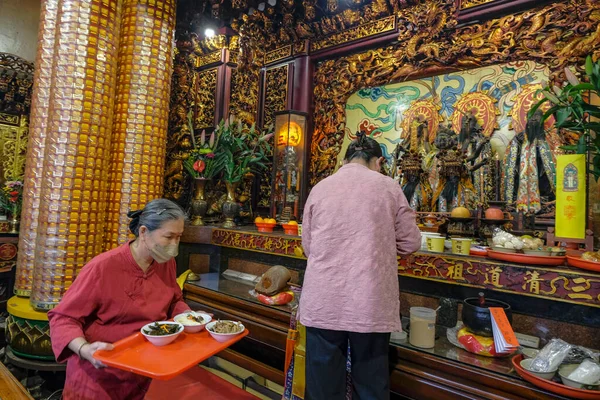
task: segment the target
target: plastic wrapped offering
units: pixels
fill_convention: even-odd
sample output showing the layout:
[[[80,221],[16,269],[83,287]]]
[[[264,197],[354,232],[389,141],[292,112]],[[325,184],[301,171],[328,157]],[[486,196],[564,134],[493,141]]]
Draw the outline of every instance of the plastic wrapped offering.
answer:
[[[576,382],[581,383],[588,385],[593,385],[600,381],[600,366],[592,361],[590,360],[584,360],[567,378]]]
[[[534,372],[549,372],[556,371],[560,365],[568,355],[572,347],[573,346],[560,339],[551,339],[548,343],[533,360],[531,364],[530,370]]]
[[[600,361],[600,353],[594,351],[590,349],[580,346],[572,346],[571,350],[566,358],[563,362],[565,364],[578,364],[582,363],[586,359],[590,359],[597,363]]]

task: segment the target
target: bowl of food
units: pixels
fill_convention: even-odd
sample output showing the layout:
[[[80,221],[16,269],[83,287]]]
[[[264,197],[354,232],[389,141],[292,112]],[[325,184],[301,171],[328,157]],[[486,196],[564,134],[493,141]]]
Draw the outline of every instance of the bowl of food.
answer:
[[[209,314],[204,313],[192,312],[187,312],[175,316],[174,321],[179,323],[183,325],[186,332],[191,333],[196,333],[202,331],[205,327],[207,323],[211,322],[212,318]]]
[[[553,256],[565,256],[566,254],[566,249],[559,247],[548,247],[549,252],[550,250],[550,255]]]
[[[224,342],[243,332],[245,329],[244,325],[240,322],[231,321],[227,320],[219,320],[210,322],[206,325],[206,329],[213,338],[219,342]]]
[[[523,249],[523,252],[528,255],[539,256],[550,256],[551,254],[550,250],[541,248],[543,249]]]
[[[261,232],[266,233],[273,232],[273,228],[276,226],[277,222],[275,219],[269,218],[265,218],[257,217],[254,221],[258,231]]]
[[[181,323],[170,321],[159,321],[150,323],[141,328],[141,333],[153,344],[157,346],[163,346],[172,342],[184,331],[184,327]]]
[[[600,390],[600,367],[595,363],[589,360],[585,360],[582,364],[566,364],[561,366],[558,371],[562,382],[564,385],[578,389],[591,390]]]
[[[502,246],[496,245],[492,245],[494,246],[491,246],[493,251],[495,251],[505,253],[517,253],[517,250],[514,248],[510,248]]]
[[[526,358],[526,359],[521,360],[520,365],[521,367],[530,373],[540,378],[550,380],[554,377],[557,371],[557,370],[552,371],[548,372],[539,372],[531,370],[531,363],[532,363],[534,359],[530,358]]]

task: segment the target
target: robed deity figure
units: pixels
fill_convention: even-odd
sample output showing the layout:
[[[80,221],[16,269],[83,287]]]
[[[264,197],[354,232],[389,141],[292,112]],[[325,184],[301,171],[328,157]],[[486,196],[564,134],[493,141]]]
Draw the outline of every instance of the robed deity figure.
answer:
[[[408,201],[410,206],[413,210],[425,212],[430,211],[431,200],[432,196],[432,191],[427,173],[423,170],[423,160],[421,154],[414,152],[407,152],[399,162],[402,175],[401,184],[404,194]]]
[[[556,196],[556,153],[560,145],[560,141],[557,136],[546,132],[543,125],[541,110],[537,110],[529,119],[526,124],[525,132],[518,133],[510,142],[505,155],[505,175],[504,179],[505,199],[508,203],[515,203],[515,209],[537,213],[542,209],[543,204],[555,202]]]
[[[458,206],[470,208],[473,204],[476,196],[475,191],[470,174],[472,170],[469,166],[465,155],[459,150],[455,148],[447,150],[441,150],[437,156],[439,167],[439,179],[432,200],[432,211],[447,212]]]
[[[467,161],[471,174],[471,179],[475,189],[478,203],[486,205],[487,202],[494,199],[494,186],[488,179],[492,172],[490,166],[492,150],[489,138],[483,134],[483,130],[477,119],[477,110],[474,109],[463,115],[459,137],[459,142],[462,153],[467,156]]]

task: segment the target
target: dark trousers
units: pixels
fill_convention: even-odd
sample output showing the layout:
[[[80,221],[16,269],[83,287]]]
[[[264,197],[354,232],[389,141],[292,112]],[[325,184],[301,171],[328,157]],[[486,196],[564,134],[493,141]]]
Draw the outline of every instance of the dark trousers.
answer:
[[[342,331],[337,331],[306,327],[307,334],[306,343],[306,381],[305,400],[346,400],[346,367],[348,343],[350,343],[352,388],[352,400],[386,400],[390,399],[389,384],[390,373],[388,356],[390,333],[358,333]]]

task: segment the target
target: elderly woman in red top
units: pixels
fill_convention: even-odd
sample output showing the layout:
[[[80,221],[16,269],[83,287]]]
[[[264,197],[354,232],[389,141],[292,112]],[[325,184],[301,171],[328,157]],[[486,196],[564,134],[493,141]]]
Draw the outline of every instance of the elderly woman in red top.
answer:
[[[130,212],[128,216],[132,219],[129,226],[136,239],[119,247],[99,255],[90,261],[81,271],[57,307],[48,313],[53,350],[58,361],[67,363],[67,377],[62,399],[102,400],[107,399],[143,399],[151,380],[125,371],[107,368],[93,357],[96,350],[111,350],[113,343],[137,332],[145,324],[159,320],[165,320],[189,309],[176,282],[176,266],[174,258],[178,253],[179,241],[184,229],[185,214],[179,206],[167,199],[157,199],[147,204],[143,210]]]

